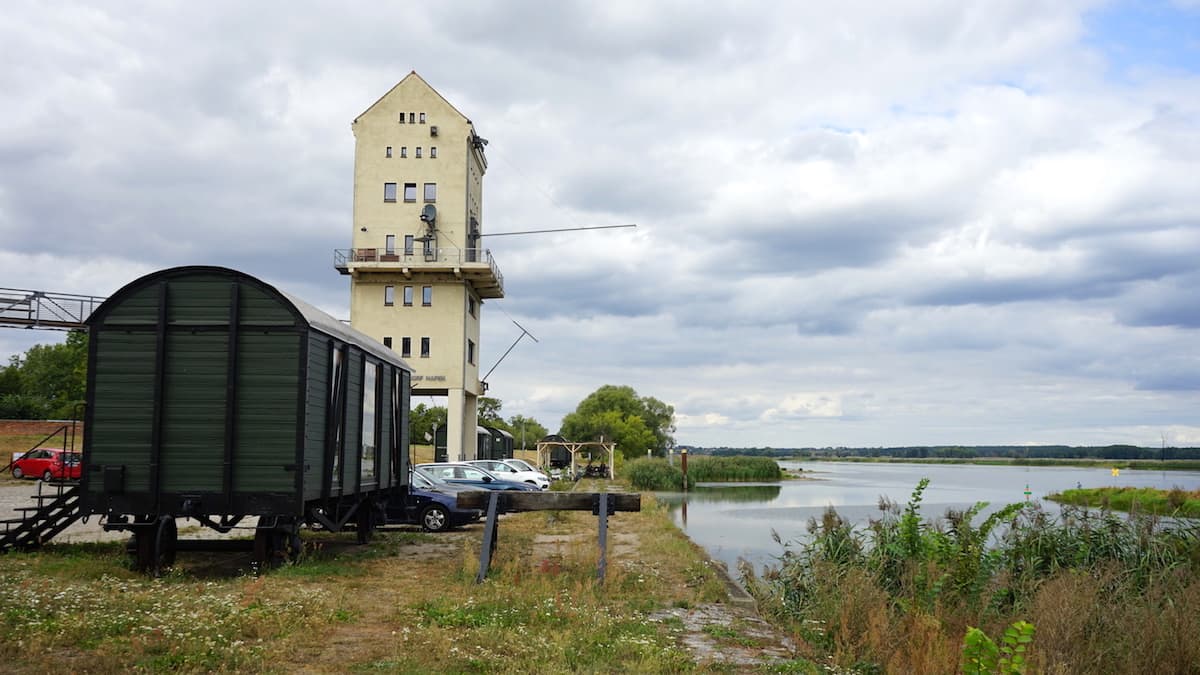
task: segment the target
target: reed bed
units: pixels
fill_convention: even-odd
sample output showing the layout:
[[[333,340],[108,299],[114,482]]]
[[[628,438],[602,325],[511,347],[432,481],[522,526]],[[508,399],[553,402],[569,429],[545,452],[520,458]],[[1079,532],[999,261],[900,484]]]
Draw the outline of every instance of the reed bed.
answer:
[[[1194,610],[1200,600],[1200,526],[1191,522],[1164,523],[1153,515],[1118,516],[1107,510],[1068,507],[1056,518],[1036,504],[1013,504],[980,519],[983,503],[935,522],[922,518],[919,505],[928,480],[922,480],[905,507],[881,500],[881,516],[864,527],[855,527],[831,509],[809,523],[811,538],[785,544],[777,565],[759,578],[746,565],[742,577],[764,613],[794,632],[806,656],[840,672],[969,672],[963,640],[973,626],[998,639],[1020,621],[1029,622],[1033,642],[1022,644],[1023,672],[1088,673],[1200,672],[1200,614]]]

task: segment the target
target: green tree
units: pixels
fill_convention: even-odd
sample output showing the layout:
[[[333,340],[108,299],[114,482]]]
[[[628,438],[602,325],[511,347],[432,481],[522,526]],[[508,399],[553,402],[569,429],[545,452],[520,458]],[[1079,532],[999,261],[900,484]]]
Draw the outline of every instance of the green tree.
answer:
[[[549,434],[549,430],[535,419],[521,415],[514,415],[508,419],[508,430],[514,435],[514,446],[520,449],[535,449],[537,442]]]
[[[447,421],[447,409],[443,406],[427,406],[422,402],[410,411],[410,442],[417,445],[432,444],[435,428],[445,428]],[[430,439],[425,439],[427,433]]]
[[[649,449],[660,455],[673,443],[672,435],[675,429],[673,407],[651,397],[640,398],[631,386],[604,385],[580,402],[575,411],[565,416],[559,432],[568,439],[578,441],[609,440],[615,442],[625,457],[641,457]]]
[[[479,397],[477,400],[477,415],[478,423],[482,425],[495,426],[499,425],[503,426],[503,420],[500,415],[500,411],[502,407],[502,403],[500,399],[492,397]]]
[[[70,418],[77,410],[77,405],[83,402],[86,393],[87,353],[88,335],[80,330],[68,334],[65,343],[53,345],[36,345],[27,350],[23,359],[13,358],[9,366],[0,371],[0,416],[12,418]]]

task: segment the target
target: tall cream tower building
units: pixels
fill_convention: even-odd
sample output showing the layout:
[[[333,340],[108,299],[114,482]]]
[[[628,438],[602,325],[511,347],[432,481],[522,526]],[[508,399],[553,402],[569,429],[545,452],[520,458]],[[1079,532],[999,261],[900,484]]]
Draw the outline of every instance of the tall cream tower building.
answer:
[[[351,325],[394,349],[414,367],[413,394],[447,397],[447,454],[451,460],[476,457],[477,398],[484,393],[479,377],[479,338],[482,301],[503,297],[503,278],[489,251],[481,248],[482,180],[487,164],[483,149],[487,142],[476,134],[473,124],[413,71],[353,121],[355,152],[352,249],[335,251],[335,267],[351,277]]]

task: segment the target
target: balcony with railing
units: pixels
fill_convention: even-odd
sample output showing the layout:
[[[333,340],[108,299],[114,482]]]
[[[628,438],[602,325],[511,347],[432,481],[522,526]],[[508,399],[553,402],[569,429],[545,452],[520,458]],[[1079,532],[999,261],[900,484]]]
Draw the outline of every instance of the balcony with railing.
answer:
[[[448,273],[465,280],[470,281],[481,298],[488,299],[504,297],[503,276],[489,250],[485,249],[461,249],[452,247],[407,250],[372,248],[334,249],[334,266],[340,273],[349,275],[378,272],[398,272],[407,276],[415,274]]]

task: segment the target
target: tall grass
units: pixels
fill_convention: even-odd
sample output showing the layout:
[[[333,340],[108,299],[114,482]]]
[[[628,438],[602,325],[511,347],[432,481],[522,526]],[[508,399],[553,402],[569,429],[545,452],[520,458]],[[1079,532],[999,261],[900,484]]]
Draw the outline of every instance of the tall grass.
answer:
[[[1034,671],[1062,673],[1131,672],[1200,672],[1200,612],[1194,611],[1200,595],[1200,525],[1184,523],[1165,528],[1152,516],[1117,517],[1111,513],[1067,507],[1058,519],[1035,505],[1009,505],[974,524],[985,505],[947,514],[944,524],[922,519],[919,506],[928,480],[921,481],[904,509],[883,500],[880,518],[859,529],[831,510],[809,524],[811,538],[786,545],[777,566],[759,579],[746,567],[742,576],[764,612],[798,632],[810,657],[846,668],[892,672],[954,672],[960,668],[962,638],[972,626],[997,636],[1019,620],[1034,624],[1038,636],[1027,655]]]
[[[688,476],[698,482],[731,482],[774,481],[782,479],[783,475],[778,463],[773,458],[745,456],[691,456],[688,465]]]
[[[685,479],[680,467],[669,465],[665,459],[657,458],[640,458],[624,464],[621,468],[621,474],[629,483],[632,488],[636,490],[667,491],[677,491],[685,488]],[[688,475],[686,488],[694,486],[695,480],[694,476]]]
[[[1178,487],[1167,490],[1152,488],[1118,487],[1069,489],[1062,492],[1048,495],[1047,499],[1058,502],[1080,506],[1101,507],[1125,512],[1138,511],[1159,515],[1195,518],[1200,518],[1200,490],[1188,491]]]

